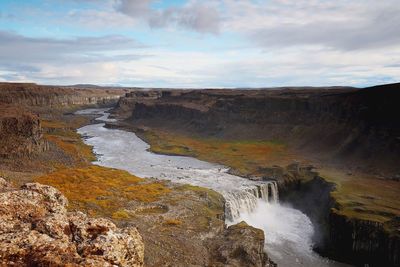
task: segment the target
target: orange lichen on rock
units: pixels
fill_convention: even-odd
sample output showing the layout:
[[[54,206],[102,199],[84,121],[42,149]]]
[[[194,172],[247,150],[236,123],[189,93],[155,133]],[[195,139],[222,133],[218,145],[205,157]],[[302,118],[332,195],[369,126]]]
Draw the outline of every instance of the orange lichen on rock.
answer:
[[[144,265],[144,247],[143,240],[137,229],[133,227],[129,227],[122,229],[118,228],[109,220],[102,218],[91,218],[80,212],[67,212],[66,206],[68,201],[59,191],[52,187],[35,183],[24,184],[19,190],[12,188],[0,177],[0,266],[134,266],[139,267]]]

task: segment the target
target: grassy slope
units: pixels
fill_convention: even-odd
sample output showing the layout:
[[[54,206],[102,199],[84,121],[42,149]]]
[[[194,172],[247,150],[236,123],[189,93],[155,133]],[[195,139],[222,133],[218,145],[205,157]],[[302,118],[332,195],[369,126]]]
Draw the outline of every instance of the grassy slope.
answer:
[[[232,167],[242,175],[259,175],[261,170],[259,168],[265,166],[271,162],[275,164],[288,164],[294,160],[294,156],[288,151],[286,145],[278,141],[262,141],[240,140],[224,140],[213,138],[208,139],[206,138],[194,137],[172,134],[165,131],[146,131],[143,136],[151,145],[151,151],[155,153],[160,153],[172,155],[180,155],[196,157],[203,160],[217,163]]]
[[[62,150],[65,154],[69,156],[76,165],[85,165],[92,161],[96,159],[92,151],[92,148],[84,143],[81,138],[81,136],[77,133],[75,129],[88,122],[82,117],[76,117],[76,119],[69,122],[57,120],[42,120],[42,126],[45,131],[44,138]]]
[[[335,183],[337,187],[336,191],[332,192],[331,194],[340,205],[340,209],[335,211],[349,217],[353,217],[366,220],[371,220],[379,222],[385,222],[391,219],[395,216],[400,216],[400,183],[395,181],[378,179],[371,175],[363,173],[354,173],[351,175],[346,174],[345,172],[337,169],[329,168],[324,168],[320,170],[320,175],[328,181]]]
[[[160,153],[191,156],[204,160],[219,163],[233,168],[243,175],[256,175],[261,174],[263,167],[270,167],[273,165],[279,165],[284,166],[297,159],[284,144],[278,142],[264,141],[239,140],[235,141],[228,140],[200,138],[191,136],[187,136],[161,131],[148,130],[140,135],[150,144],[153,152]],[[400,183],[398,182],[378,179],[370,175],[363,173],[354,173],[350,175],[343,170],[324,167],[319,169],[320,174],[328,181],[335,183],[337,187],[336,191],[332,192],[332,195],[336,200],[340,207],[336,212],[355,218],[384,222],[394,217],[400,215]]]

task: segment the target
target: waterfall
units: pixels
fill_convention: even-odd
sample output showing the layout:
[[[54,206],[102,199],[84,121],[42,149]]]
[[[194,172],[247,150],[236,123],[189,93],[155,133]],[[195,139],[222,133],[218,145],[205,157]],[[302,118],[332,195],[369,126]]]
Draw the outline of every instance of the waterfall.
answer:
[[[245,212],[250,213],[256,209],[259,198],[268,203],[278,203],[278,189],[277,182],[273,181],[269,181],[258,185],[249,186],[242,190],[238,190],[226,192],[223,193],[226,201],[225,214],[226,218],[231,221],[240,217],[241,212]]]
[[[247,179],[229,174],[227,168],[225,169],[220,166],[188,157],[170,156],[149,153],[149,145],[139,138],[133,133],[115,129],[106,129],[102,123],[83,126],[78,131],[84,138],[85,143],[93,146],[97,155],[101,155],[95,163],[102,166],[125,170],[140,177],[156,177],[170,180],[176,183],[181,183],[210,188],[222,194],[226,200],[225,211],[227,225],[245,221],[250,225],[265,230],[269,256],[281,266],[333,266],[337,267],[342,266],[320,258],[314,254],[311,248],[313,231],[312,223],[307,216],[297,210],[279,205],[273,205],[261,204],[266,202],[273,203],[278,202],[278,187],[276,181],[256,181]],[[103,110],[80,111],[81,114],[93,114],[104,115],[101,120],[108,120],[108,114]]]

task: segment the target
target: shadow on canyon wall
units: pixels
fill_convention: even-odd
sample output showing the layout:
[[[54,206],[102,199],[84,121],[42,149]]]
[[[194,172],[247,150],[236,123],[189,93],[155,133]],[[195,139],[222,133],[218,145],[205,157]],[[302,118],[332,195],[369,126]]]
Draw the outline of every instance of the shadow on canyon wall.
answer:
[[[362,184],[372,181],[359,179],[353,173],[358,172],[372,174],[383,192],[385,186],[394,186],[400,192],[399,180],[400,176],[400,121],[397,116],[400,112],[400,84],[390,84],[361,89],[347,87],[325,88],[283,88],[266,90],[137,90],[126,94],[119,102],[113,113],[118,118],[125,119],[125,123],[141,129],[154,129],[198,138],[214,138],[220,140],[266,140],[275,141],[285,144],[301,158],[323,166],[327,164],[346,173],[348,179],[361,183],[357,192],[360,198],[378,199],[382,196],[362,192]],[[272,178],[280,181],[282,200],[288,202],[308,215],[317,227],[316,248],[321,254],[340,260],[360,265],[367,264],[371,266],[399,266],[400,245],[398,217],[400,213],[399,209],[393,208],[391,213],[364,210],[361,203],[339,200],[337,192],[343,195],[347,194],[344,190],[335,188],[341,183],[333,183],[316,174],[311,178],[303,179],[301,174],[294,175],[293,171],[277,166],[268,166],[264,178]],[[268,177],[270,169],[283,168],[282,175]],[[367,212],[378,213],[385,219],[368,218]],[[351,209],[351,213],[342,212],[344,206],[361,205]],[[387,201],[399,201],[388,196]],[[390,180],[391,185],[384,183]],[[336,192],[333,198],[332,192]]]

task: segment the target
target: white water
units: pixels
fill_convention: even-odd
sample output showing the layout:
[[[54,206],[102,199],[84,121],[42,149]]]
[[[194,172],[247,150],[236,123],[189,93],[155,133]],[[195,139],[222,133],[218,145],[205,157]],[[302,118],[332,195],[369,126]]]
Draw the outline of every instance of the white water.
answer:
[[[98,160],[94,163],[103,166],[126,170],[140,177],[151,177],[159,179],[167,179],[174,182],[183,183],[210,188],[221,193],[226,199],[226,211],[227,223],[231,224],[244,220],[249,224],[264,230],[266,237],[266,249],[269,256],[281,266],[339,266],[338,263],[328,261],[320,257],[311,250],[312,242],[313,228],[309,218],[298,210],[280,205],[278,201],[278,192],[276,182],[258,182],[227,174],[228,169],[220,165],[210,163],[187,157],[160,155],[149,152],[149,145],[139,138],[133,133],[122,130],[104,128],[104,122],[83,127],[77,130],[84,137],[86,143],[93,146],[95,152],[98,156]],[[107,118],[109,114],[105,113],[106,109],[92,109],[76,112],[80,114],[96,114],[102,116],[96,120],[103,121],[115,121]]]

